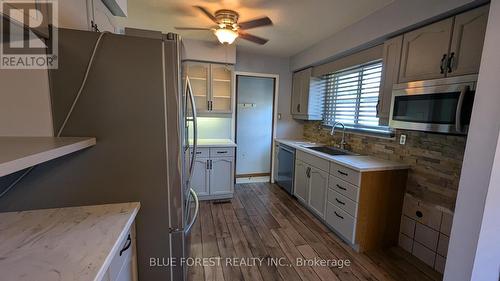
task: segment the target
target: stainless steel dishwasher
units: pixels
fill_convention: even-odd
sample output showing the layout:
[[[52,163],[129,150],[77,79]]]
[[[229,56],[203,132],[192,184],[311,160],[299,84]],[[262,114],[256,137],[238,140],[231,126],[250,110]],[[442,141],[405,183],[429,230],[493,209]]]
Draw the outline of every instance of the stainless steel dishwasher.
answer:
[[[289,146],[280,143],[278,146],[278,161],[277,174],[275,180],[277,184],[290,194],[293,195],[294,191],[294,177],[295,155],[295,149]]]

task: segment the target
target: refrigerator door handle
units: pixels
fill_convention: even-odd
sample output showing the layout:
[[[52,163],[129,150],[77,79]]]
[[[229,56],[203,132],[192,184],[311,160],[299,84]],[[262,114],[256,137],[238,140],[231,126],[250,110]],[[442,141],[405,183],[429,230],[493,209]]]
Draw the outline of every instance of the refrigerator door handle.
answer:
[[[191,188],[190,189],[190,193],[193,198],[195,202],[195,209],[193,217],[191,221],[184,229],[185,234],[189,233],[192,227],[196,221],[199,213],[199,199],[195,191]]]
[[[192,177],[194,169],[194,165],[197,152],[197,142],[198,134],[197,121],[197,117],[195,101],[189,77],[186,77],[186,90],[190,100],[192,113],[193,129],[193,145],[192,154],[193,154],[189,168],[189,177],[187,180],[187,185],[189,188]]]

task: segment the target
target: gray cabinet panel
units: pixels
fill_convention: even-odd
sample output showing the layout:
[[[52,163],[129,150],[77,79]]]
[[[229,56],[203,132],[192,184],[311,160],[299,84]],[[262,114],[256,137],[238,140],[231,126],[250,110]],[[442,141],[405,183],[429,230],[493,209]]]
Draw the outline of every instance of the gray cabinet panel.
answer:
[[[224,194],[232,193],[234,166],[234,158],[226,157],[219,158],[215,158],[211,159],[210,182],[210,195]]]
[[[293,118],[304,120],[322,120],[323,99],[324,95],[321,86],[322,86],[321,79],[312,77],[312,68],[308,68],[300,71],[293,74],[292,89],[291,111]]]
[[[402,57],[400,66],[399,83],[405,82],[430,79],[441,78],[445,76],[445,66],[452,32],[453,22],[453,17],[424,27],[408,33],[404,34],[403,41]]]
[[[315,212],[322,218],[324,218],[325,210],[326,194],[328,186],[328,172],[323,171],[314,167],[310,167],[309,190],[310,188],[309,197],[309,207]]]
[[[489,5],[488,5],[455,16],[455,21],[450,51],[450,58],[447,77],[456,76],[478,73],[480,64],[489,11]]]
[[[379,100],[377,111],[379,119],[379,125],[389,125],[389,119],[393,85],[398,83],[400,63],[401,61],[401,54],[403,39],[402,35],[386,41],[384,44],[383,59],[383,69]]]
[[[209,195],[209,171],[207,168],[208,164],[208,158],[196,158],[194,166],[194,169],[191,182],[191,185],[200,197],[201,196]]]
[[[300,160],[296,160],[295,169],[294,195],[300,200],[307,204],[308,200],[308,196],[309,192],[307,172],[308,170],[308,165]]]

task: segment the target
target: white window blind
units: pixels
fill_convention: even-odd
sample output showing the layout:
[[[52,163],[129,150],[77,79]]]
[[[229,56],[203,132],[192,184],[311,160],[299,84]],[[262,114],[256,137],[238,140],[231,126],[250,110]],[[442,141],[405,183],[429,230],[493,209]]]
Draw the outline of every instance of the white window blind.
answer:
[[[382,67],[382,62],[376,62],[348,69],[325,75],[326,85],[325,108],[323,121],[324,125],[331,126],[338,121],[344,123],[346,126],[364,128],[379,128],[379,120],[377,116],[377,102],[378,104]]]

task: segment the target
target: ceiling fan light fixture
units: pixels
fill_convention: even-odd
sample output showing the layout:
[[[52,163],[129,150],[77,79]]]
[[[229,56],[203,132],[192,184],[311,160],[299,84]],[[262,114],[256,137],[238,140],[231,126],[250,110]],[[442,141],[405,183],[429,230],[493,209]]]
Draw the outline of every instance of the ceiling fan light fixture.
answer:
[[[232,44],[238,36],[238,33],[235,31],[231,29],[226,28],[222,28],[220,29],[216,29],[214,32],[220,43],[225,44]]]

